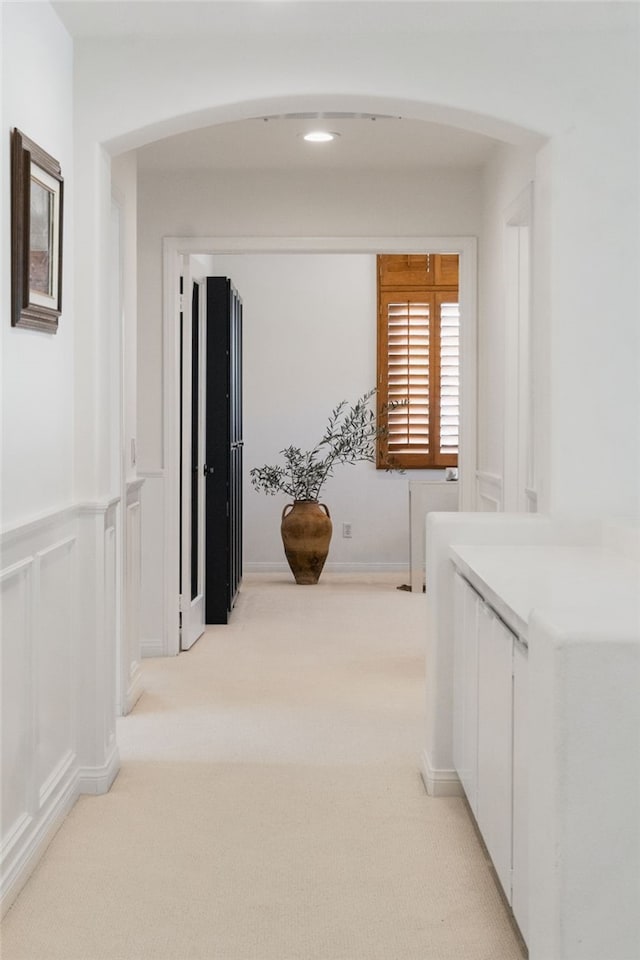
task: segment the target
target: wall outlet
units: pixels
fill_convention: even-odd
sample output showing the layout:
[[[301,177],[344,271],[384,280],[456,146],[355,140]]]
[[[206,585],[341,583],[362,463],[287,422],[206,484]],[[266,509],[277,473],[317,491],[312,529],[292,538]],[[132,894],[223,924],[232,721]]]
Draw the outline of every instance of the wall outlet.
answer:
[[[351,522],[342,522],[342,534],[343,538],[352,538],[352,526]]]

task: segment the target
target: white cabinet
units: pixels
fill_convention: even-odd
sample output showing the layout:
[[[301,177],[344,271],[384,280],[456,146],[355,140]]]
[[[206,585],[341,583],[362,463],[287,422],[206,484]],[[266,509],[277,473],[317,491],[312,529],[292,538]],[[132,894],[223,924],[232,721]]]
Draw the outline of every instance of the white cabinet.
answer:
[[[478,707],[478,632],[477,628],[478,612],[482,601],[477,593],[460,575],[456,575],[454,582],[455,599],[454,604],[454,702],[456,706],[454,713],[454,763],[472,811],[477,818]]]
[[[469,583],[457,572],[454,582],[454,763],[503,890],[525,939],[527,930],[527,685],[527,649]]]
[[[528,737],[528,651],[521,642],[515,641],[513,649],[513,852],[512,875],[512,909],[521,932],[526,942],[528,935]]]
[[[477,822],[507,898],[511,903],[512,749],[512,658],[513,636],[486,604],[482,604],[478,624],[478,799]]]

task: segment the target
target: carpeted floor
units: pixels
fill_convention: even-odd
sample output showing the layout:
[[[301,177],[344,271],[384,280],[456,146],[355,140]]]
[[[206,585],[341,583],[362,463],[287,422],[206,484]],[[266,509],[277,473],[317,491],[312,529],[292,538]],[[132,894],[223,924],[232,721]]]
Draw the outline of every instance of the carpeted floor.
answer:
[[[247,576],[230,626],[209,628],[193,649],[177,658],[144,661],[146,691],[131,716],[119,721],[122,769],[108,796],[81,797],[2,925],[2,960],[519,960],[523,955],[462,800],[428,798],[418,772],[423,730],[425,597],[396,590],[397,577],[325,574],[317,587],[297,587],[287,575]]]

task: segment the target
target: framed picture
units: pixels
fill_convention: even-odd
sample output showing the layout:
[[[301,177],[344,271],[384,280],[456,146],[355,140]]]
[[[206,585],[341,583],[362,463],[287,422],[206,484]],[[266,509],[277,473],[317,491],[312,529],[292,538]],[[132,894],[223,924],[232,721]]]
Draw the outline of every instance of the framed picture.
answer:
[[[13,326],[27,327],[53,333],[57,331],[62,305],[63,205],[63,180],[59,163],[16,128],[11,133],[11,228],[12,306],[11,321]]]

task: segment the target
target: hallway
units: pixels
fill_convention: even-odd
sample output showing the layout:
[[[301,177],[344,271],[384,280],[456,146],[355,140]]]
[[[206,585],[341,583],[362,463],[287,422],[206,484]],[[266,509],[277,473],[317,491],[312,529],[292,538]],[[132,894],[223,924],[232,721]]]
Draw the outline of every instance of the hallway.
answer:
[[[485,861],[462,799],[427,797],[418,772],[424,725],[423,637],[426,617],[424,597],[396,590],[397,575],[325,575],[317,587],[296,587],[287,575],[247,576],[230,626],[211,627],[191,651],[176,658],[144,661],[145,691],[131,716],[118,721],[122,770],[108,795],[80,799],[3,923],[2,960],[369,960],[519,960],[524,956]]]

